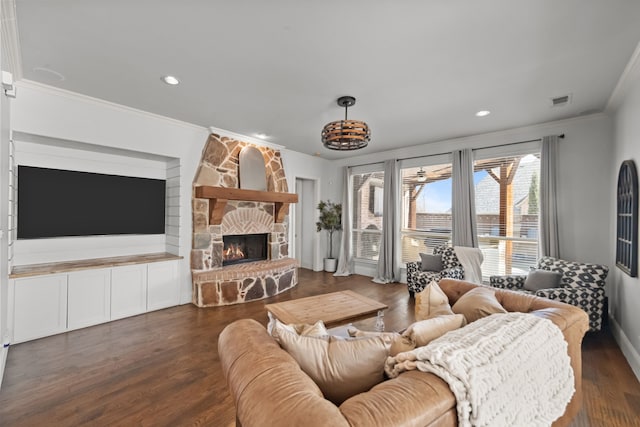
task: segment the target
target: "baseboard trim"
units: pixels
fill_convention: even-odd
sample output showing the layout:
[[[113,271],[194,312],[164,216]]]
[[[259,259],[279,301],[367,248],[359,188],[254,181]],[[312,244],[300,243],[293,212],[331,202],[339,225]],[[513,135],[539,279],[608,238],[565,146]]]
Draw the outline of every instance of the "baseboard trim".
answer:
[[[9,347],[7,346],[2,346],[2,348],[0,348],[0,390],[2,386],[3,376],[7,360]]]
[[[640,355],[636,349],[633,346],[624,332],[621,327],[613,317],[609,316],[609,322],[610,328],[615,339],[620,347],[623,354],[627,360],[632,370],[639,381],[640,381]]]

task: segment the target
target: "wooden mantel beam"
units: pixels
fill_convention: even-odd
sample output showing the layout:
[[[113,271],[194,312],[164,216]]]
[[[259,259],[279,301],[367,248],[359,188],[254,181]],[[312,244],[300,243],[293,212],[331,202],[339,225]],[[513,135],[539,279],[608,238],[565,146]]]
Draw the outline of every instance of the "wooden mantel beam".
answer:
[[[274,219],[276,223],[281,223],[288,212],[289,203],[298,203],[298,195],[294,193],[270,192],[232,188],[208,186],[197,186],[195,189],[195,198],[209,199],[209,205],[210,225],[220,225],[223,217],[226,204],[230,200],[245,201],[268,202],[274,203]]]

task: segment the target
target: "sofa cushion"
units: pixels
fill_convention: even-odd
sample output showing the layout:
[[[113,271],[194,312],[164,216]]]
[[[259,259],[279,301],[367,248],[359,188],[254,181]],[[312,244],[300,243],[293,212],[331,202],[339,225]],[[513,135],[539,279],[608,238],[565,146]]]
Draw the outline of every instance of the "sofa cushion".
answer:
[[[443,270],[442,255],[432,255],[421,253],[419,253],[421,260],[421,271],[428,271],[439,272]]]
[[[423,320],[440,315],[454,314],[451,309],[447,295],[441,290],[437,282],[433,281],[428,285],[426,286],[422,292],[415,294],[415,320]]]
[[[559,287],[561,284],[562,274],[554,271],[540,270],[531,270],[527,276],[524,283],[524,289],[534,292],[539,290]]]
[[[461,296],[452,308],[453,312],[457,314],[463,314],[469,323],[492,314],[507,312],[498,301],[495,296],[495,291],[486,287],[478,287],[473,289]]]
[[[460,328],[466,324],[466,320],[463,314],[456,314],[452,315],[443,315],[416,322],[410,325],[402,335],[410,338],[410,340],[414,342],[416,347],[421,347],[426,345],[433,340],[452,330]]]
[[[293,357],[302,369],[319,387],[326,399],[338,405],[350,397],[365,391],[384,380],[384,363],[389,354],[390,344],[380,336],[347,340],[332,336],[316,337],[300,336],[275,318],[271,334],[279,343],[281,347]]]

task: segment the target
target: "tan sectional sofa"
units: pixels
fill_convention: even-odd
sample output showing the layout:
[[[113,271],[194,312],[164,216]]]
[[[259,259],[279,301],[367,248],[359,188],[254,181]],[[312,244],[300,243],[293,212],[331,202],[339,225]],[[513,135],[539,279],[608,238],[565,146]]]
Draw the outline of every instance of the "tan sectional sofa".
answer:
[[[220,335],[218,346],[222,368],[236,406],[238,424],[245,427],[284,426],[382,427],[397,426],[457,426],[456,401],[446,382],[433,374],[416,371],[409,371],[375,386],[370,391],[351,397],[338,407],[324,398],[319,388],[299,367],[297,363],[276,343],[263,326],[254,320],[244,319],[228,325]],[[581,366],[581,341],[589,327],[587,314],[579,308],[566,304],[512,291],[496,290],[496,297],[506,310],[529,313],[549,319],[561,329],[568,346],[568,350],[575,376],[576,391],[563,416],[555,422],[553,426],[568,426],[579,410],[582,399]],[[465,293],[477,286],[460,280],[443,279],[439,285],[447,295],[452,305]]]

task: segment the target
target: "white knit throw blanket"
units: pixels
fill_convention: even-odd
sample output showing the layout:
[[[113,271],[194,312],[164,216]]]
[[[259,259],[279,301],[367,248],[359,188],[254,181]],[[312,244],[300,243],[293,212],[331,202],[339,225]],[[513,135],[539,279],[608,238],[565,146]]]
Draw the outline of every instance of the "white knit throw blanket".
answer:
[[[523,313],[493,314],[459,329],[449,332],[425,346],[387,358],[385,370],[392,379],[407,370],[418,369],[424,372],[432,372],[448,383],[457,400],[458,426],[485,426],[489,427],[514,426],[548,426],[563,414],[574,392],[574,376],[567,350],[567,345],[560,330],[550,320]]]
[[[464,280],[469,282],[482,284],[482,272],[481,268],[484,258],[482,251],[478,248],[459,246],[455,246],[454,250],[457,257],[464,270]]]

